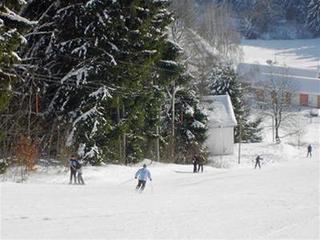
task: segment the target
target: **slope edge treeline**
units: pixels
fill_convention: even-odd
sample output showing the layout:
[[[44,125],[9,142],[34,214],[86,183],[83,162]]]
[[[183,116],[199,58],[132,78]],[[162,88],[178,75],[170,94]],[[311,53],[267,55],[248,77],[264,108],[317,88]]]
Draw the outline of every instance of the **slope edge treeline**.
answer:
[[[22,58],[21,62],[5,68],[9,73],[17,75],[17,80],[7,85],[10,97],[1,115],[2,129],[3,156],[19,151],[17,147],[24,143],[27,147],[37,146],[38,155],[44,154],[48,157],[57,157],[62,159],[71,152],[76,152],[86,161],[92,164],[98,164],[112,162],[124,163],[133,162],[145,157],[156,159],[160,154],[162,159],[171,159],[171,161],[187,161],[190,154],[203,151],[206,118],[198,106],[198,100],[190,82],[192,78],[179,61],[182,49],[167,38],[167,28],[172,20],[172,13],[167,10],[169,2],[150,0],[146,1],[78,0],[67,1],[57,0],[33,0],[20,11],[23,18],[34,24],[26,35],[26,45],[20,47],[19,54]],[[194,127],[194,121],[204,123]],[[9,6],[10,1],[6,1],[4,6]],[[21,137],[28,140],[22,142]]]

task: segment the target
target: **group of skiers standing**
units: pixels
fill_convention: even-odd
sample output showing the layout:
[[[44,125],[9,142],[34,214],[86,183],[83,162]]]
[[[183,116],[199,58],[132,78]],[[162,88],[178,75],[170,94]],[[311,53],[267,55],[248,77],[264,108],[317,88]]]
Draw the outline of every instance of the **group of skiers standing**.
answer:
[[[204,158],[200,155],[195,154],[193,157],[192,161],[193,167],[193,171],[194,173],[199,172],[201,172],[199,171],[203,172]]]
[[[75,184],[85,184],[82,175],[82,165],[79,160],[76,159],[74,155],[72,155],[69,161],[70,173],[70,179],[69,184],[72,184],[72,179],[74,183]]]

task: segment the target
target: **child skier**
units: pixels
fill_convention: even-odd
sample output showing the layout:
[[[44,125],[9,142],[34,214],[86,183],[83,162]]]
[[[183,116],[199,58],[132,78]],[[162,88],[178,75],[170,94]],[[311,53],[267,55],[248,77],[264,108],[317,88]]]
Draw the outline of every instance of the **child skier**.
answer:
[[[137,171],[135,175],[135,179],[139,178],[138,179],[138,183],[136,187],[136,190],[140,192],[142,192],[144,190],[146,183],[147,179],[149,178],[150,181],[152,181],[151,177],[151,173],[150,172],[147,168],[146,164],[143,164],[143,168],[141,168]]]

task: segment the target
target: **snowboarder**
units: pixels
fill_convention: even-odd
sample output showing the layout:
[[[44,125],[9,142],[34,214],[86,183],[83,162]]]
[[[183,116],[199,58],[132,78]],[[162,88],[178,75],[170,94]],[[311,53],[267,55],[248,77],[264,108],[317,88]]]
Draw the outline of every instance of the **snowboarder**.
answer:
[[[255,170],[258,165],[261,170],[260,160],[264,160],[263,159],[259,154],[256,158],[255,166]]]
[[[203,156],[199,155],[201,156],[198,156],[198,171],[199,173],[201,169],[201,172],[203,172],[203,168],[204,160]]]
[[[138,179],[138,183],[136,187],[136,190],[140,192],[142,192],[144,190],[146,183],[147,179],[149,178],[150,181],[152,181],[151,174],[149,170],[147,169],[147,165],[145,164],[143,164],[143,167],[138,170],[135,175],[135,179],[139,178]]]
[[[70,173],[70,179],[69,184],[72,184],[72,178],[73,178],[75,185],[76,183],[76,175],[77,171],[76,166],[77,168],[77,163],[78,163],[75,157],[75,155],[71,155],[71,157],[69,161]]]
[[[85,184],[82,176],[82,164],[78,161],[76,169],[77,169],[77,174],[78,184],[82,184],[83,185]]]
[[[312,157],[312,147],[310,143],[307,148],[307,158],[308,156]]]
[[[194,155],[192,160],[193,166],[193,172],[196,173],[197,171],[198,159],[197,155]]]

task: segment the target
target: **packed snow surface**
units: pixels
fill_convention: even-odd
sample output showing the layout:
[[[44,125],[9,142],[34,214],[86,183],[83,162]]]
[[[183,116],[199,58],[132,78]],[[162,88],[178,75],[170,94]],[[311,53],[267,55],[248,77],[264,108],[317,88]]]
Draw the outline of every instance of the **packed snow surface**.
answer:
[[[247,63],[256,64],[267,65],[266,60],[272,60],[276,64],[280,66],[286,65],[288,67],[312,70],[316,71],[320,66],[320,37],[315,39],[287,40],[243,40],[241,45],[243,50],[243,62]]]
[[[134,174],[142,164],[131,166],[108,165],[103,167],[84,167],[83,174],[86,185],[68,185],[69,172],[64,167],[41,167],[23,183],[16,183],[9,180],[1,182],[1,239],[171,239],[236,239],[273,239],[277,238],[298,239],[319,239],[319,154],[320,118],[313,118],[304,123],[305,133],[300,139],[300,146],[295,145],[296,141],[295,137],[285,138],[281,144],[271,142],[268,124],[264,126],[269,132],[264,142],[253,144],[242,144],[240,164],[237,164],[237,145],[235,145],[235,155],[213,157],[211,164],[205,166],[203,173],[192,173],[192,166],[152,162],[145,160],[152,175],[153,182],[148,182],[144,193],[136,193]],[[253,160],[257,154],[263,154],[262,169],[253,169]],[[306,157],[306,147],[310,142],[313,147],[313,155],[310,159]],[[228,165],[224,168],[213,167],[220,161],[221,166]]]

